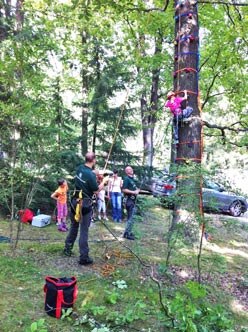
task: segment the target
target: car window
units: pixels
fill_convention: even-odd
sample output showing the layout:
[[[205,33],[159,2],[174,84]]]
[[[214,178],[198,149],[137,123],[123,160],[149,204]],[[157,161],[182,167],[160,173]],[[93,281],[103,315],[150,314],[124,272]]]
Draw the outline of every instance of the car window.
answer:
[[[205,180],[204,183],[204,187],[210,189],[218,191],[223,191],[223,188],[218,184],[210,180]]]

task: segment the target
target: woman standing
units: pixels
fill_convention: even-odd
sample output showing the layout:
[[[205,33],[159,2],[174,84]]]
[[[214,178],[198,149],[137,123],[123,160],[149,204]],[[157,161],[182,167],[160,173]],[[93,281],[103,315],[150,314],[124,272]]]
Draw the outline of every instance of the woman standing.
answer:
[[[123,182],[122,178],[118,176],[118,170],[115,169],[113,172],[113,176],[109,179],[108,184],[108,197],[111,198],[112,210],[112,217],[115,223],[116,222],[121,222],[122,220],[122,194],[121,190],[123,183]]]

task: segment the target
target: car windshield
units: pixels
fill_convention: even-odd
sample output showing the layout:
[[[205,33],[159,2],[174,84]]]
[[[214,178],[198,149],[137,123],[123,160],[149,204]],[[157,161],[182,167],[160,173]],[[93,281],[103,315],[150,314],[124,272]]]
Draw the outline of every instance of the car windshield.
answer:
[[[214,182],[209,180],[205,180],[204,182],[204,186],[205,188],[214,190],[222,192],[220,191],[224,191],[224,188],[220,185]]]

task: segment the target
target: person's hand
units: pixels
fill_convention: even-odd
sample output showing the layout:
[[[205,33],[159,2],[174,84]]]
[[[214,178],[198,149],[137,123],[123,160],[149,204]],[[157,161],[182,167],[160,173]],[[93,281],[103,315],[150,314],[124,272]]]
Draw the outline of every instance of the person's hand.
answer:
[[[102,182],[104,183],[102,184],[106,184],[109,180],[109,176],[105,176],[107,177],[104,177]]]
[[[140,191],[140,189],[136,189],[134,192],[135,195],[138,195]]]

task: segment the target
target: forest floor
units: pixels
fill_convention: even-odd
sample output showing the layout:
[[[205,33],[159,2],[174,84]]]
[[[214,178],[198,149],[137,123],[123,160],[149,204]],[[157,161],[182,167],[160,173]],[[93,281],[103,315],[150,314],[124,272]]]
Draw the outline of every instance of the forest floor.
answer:
[[[156,200],[150,197],[145,199],[143,207],[143,216],[138,218],[135,227],[135,231],[138,238],[135,242],[122,239],[124,223],[117,224],[109,220],[107,225],[119,239],[114,238],[100,221],[94,223],[90,228],[90,253],[94,260],[94,265],[85,267],[78,265],[78,247],[76,243],[73,257],[65,257],[62,252],[66,235],[57,231],[55,223],[43,228],[39,228],[23,224],[17,247],[14,251],[9,243],[0,242],[0,287],[1,291],[0,310],[0,331],[5,332],[25,331],[50,332],[90,331],[99,332],[115,331],[119,332],[138,331],[156,332],[163,331],[199,331],[188,328],[165,328],[173,314],[180,320],[180,311],[187,311],[190,304],[193,311],[197,297],[193,294],[188,297],[185,286],[194,287],[188,282],[197,280],[198,273],[197,264],[197,248],[178,246],[172,252],[168,268],[165,263],[167,255],[167,234],[171,219],[171,211],[165,209],[158,204]],[[248,224],[237,219],[221,215],[206,215],[208,222],[208,231],[212,237],[211,241],[204,241],[201,262],[201,279],[206,291],[205,301],[212,305],[221,304],[227,313],[227,317],[234,322],[234,327],[231,331],[248,332]],[[77,276],[79,291],[73,316],[57,320],[45,314],[43,287],[46,275],[58,277]],[[0,236],[9,236],[10,222],[2,220],[0,224]],[[43,328],[31,324],[40,320],[44,318]],[[13,221],[15,235],[19,222]],[[228,331],[214,328],[204,331]],[[98,323],[110,326],[100,329]],[[189,312],[184,321],[190,320]],[[169,319],[166,313],[166,308],[169,308]],[[162,305],[158,295],[162,296]]]

